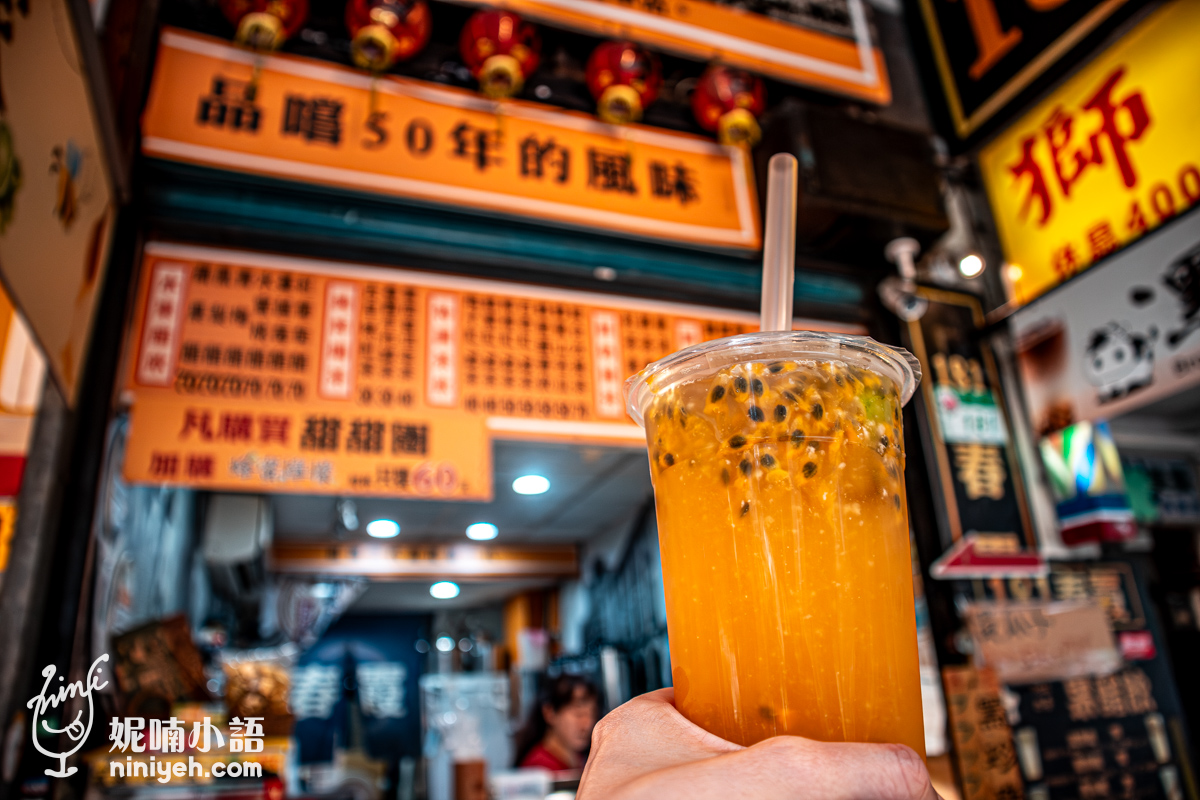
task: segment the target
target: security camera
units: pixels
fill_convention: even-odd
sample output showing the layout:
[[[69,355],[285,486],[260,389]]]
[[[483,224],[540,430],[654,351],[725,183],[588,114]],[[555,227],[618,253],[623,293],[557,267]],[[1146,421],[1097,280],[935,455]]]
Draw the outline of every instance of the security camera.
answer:
[[[922,317],[928,308],[928,300],[917,295],[915,279],[916,274],[915,259],[920,251],[920,244],[909,236],[891,240],[885,247],[885,256],[898,267],[899,276],[889,276],[880,283],[877,290],[884,305],[901,319],[907,322],[916,321]]]
[[[889,276],[880,283],[877,290],[884,305],[901,319],[907,322],[915,321],[921,318],[928,308],[928,300],[915,294],[915,285],[897,276]]]

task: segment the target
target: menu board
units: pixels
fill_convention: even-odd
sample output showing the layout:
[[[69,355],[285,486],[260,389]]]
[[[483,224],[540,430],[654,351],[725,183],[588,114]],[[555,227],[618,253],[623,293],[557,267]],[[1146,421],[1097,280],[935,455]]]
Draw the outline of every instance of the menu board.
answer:
[[[738,250],[757,250],[761,239],[750,151],[697,136],[638,126],[607,125],[588,115],[515,100],[496,102],[467,91],[389,75],[373,77],[347,67],[292,56],[256,54],[219,39],[168,29],[161,36],[154,76],[142,122],[142,150],[147,156],[431,204],[593,230],[603,233]]]
[[[1010,710],[1017,754],[1030,800],[1087,800],[1091,798],[1158,798],[1180,800],[1190,796],[1188,749],[1181,705],[1169,662],[1162,650],[1162,633],[1147,592],[1144,560],[1132,558],[1126,561],[1084,562],[1054,562],[1047,578],[975,581],[971,597],[1009,603],[1015,600],[1089,600],[1104,609],[1125,663],[1123,668],[1109,674],[1075,676],[1067,679],[1006,686],[1015,702]]]
[[[622,388],[625,378],[661,356],[702,341],[758,329],[755,314],[440,275],[155,243],[146,248],[127,356],[126,388],[132,408],[124,471],[128,481],[250,491],[325,493],[487,500],[491,495],[490,437],[559,438],[644,445],[644,433],[626,417]]]

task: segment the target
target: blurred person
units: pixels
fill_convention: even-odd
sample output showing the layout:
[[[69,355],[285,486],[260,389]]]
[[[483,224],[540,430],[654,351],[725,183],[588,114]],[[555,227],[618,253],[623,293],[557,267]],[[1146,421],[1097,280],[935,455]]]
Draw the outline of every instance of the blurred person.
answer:
[[[722,740],[686,720],[673,706],[674,690],[669,688],[639,696],[608,714],[595,728],[591,753],[577,793],[578,800],[802,800],[939,800],[921,757],[907,746],[888,744],[828,743],[791,736],[777,736],[747,748]]]
[[[598,691],[594,684],[581,676],[564,674],[545,681],[529,718],[516,736],[516,765],[521,768],[539,767],[554,771],[581,769],[587,758],[587,751],[598,716]]]

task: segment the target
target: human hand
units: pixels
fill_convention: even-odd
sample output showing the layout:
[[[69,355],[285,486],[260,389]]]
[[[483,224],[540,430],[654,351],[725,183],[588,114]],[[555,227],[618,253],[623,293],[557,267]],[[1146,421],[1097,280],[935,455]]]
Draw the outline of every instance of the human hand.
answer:
[[[901,745],[826,743],[790,736],[778,736],[747,748],[722,740],[686,720],[673,705],[674,691],[668,688],[642,695],[617,708],[598,723],[593,734],[591,752],[578,790],[578,800],[801,800],[938,800],[923,761],[912,749]]]

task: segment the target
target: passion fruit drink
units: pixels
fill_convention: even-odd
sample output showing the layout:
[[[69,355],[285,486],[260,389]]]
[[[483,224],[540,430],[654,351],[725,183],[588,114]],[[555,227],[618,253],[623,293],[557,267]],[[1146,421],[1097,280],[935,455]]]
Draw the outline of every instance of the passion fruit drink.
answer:
[[[912,393],[920,372],[910,355],[863,338],[796,332],[746,334],[693,346],[651,365],[626,383],[629,413],[645,427],[656,501],[676,704],[685,717],[720,737],[745,746],[783,733],[828,741],[903,743],[925,754],[905,490],[900,407]]]

